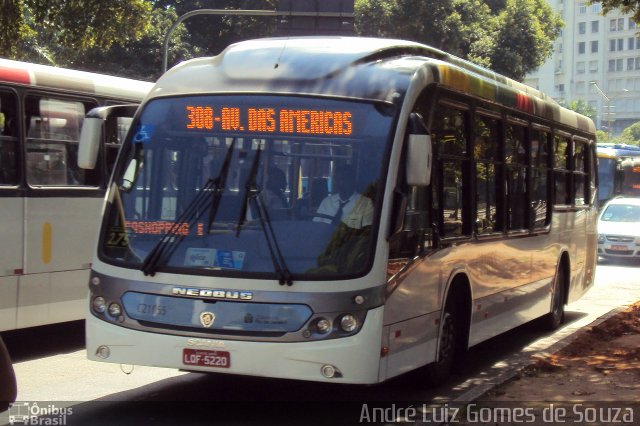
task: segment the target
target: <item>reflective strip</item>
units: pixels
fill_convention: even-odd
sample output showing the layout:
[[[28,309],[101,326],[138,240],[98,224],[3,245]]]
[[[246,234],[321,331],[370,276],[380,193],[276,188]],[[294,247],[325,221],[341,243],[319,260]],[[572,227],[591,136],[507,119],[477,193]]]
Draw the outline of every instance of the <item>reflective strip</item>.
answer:
[[[24,84],[30,84],[31,82],[30,76],[27,70],[18,69],[2,66],[0,64],[0,81],[10,82]]]
[[[52,228],[50,222],[44,222],[42,229],[42,260],[44,264],[50,263],[52,256]]]

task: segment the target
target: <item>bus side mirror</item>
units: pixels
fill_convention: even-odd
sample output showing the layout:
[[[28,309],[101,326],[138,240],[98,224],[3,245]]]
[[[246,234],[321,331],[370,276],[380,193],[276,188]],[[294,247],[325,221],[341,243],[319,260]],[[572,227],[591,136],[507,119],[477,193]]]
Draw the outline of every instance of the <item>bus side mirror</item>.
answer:
[[[138,172],[138,162],[134,157],[129,163],[124,173],[121,185],[121,190],[128,192],[132,189],[136,179]]]
[[[98,155],[103,144],[103,136],[105,123],[109,118],[125,117],[132,118],[137,110],[138,105],[115,105],[95,108],[89,111],[84,119],[81,131],[78,153],[78,166],[83,169],[95,169]]]
[[[86,117],[83,122],[80,137],[80,141],[78,151],[78,166],[83,169],[94,169],[97,161],[98,154],[102,140],[102,133],[104,120],[97,117]]]
[[[406,179],[408,185],[421,187],[430,185],[430,180],[432,168],[432,142],[421,116],[416,113],[411,113],[409,120],[409,128],[408,143],[406,155],[407,160],[406,169]]]

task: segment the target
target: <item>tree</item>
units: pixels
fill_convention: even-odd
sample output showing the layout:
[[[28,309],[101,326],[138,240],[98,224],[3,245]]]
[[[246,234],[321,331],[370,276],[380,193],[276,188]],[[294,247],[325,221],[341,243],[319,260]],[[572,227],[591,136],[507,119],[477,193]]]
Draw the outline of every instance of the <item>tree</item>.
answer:
[[[521,81],[527,73],[536,69],[552,54],[553,42],[559,35],[562,24],[560,17],[550,8],[545,0],[532,0],[528,1],[514,0],[507,0],[505,8],[499,15],[498,33],[496,39],[496,48],[491,52],[490,57],[491,69],[506,75]]]
[[[586,116],[595,121],[597,114],[596,108],[590,105],[582,99],[579,99],[571,102],[567,107],[569,109]]]
[[[108,50],[97,48],[90,49],[76,59],[73,64],[74,68],[100,72],[132,78],[155,81],[162,73],[163,47],[165,36],[173,24],[178,18],[174,8],[157,7],[151,11],[149,31],[139,38],[114,43]],[[181,58],[187,58],[191,55],[198,55],[200,51],[188,43],[188,34],[185,26],[180,26],[173,33],[170,40],[170,46],[168,58],[171,63],[176,63]]]
[[[381,37],[390,36],[393,31],[392,21],[394,12],[394,2],[389,0],[385,1],[377,0],[355,0],[354,9],[355,14],[354,23],[356,30],[360,35],[369,36],[379,36]]]
[[[485,35],[494,26],[494,19],[491,15],[489,7],[481,0],[355,0],[355,21],[357,33],[361,35],[399,38],[421,42],[446,51],[456,55],[466,57],[474,43]]]
[[[588,4],[601,3],[603,8],[603,12],[605,15],[612,11],[612,10],[616,9],[625,14],[633,14],[632,18],[635,22],[640,23],[640,0],[600,0],[596,1],[588,1]]]
[[[163,44],[165,35],[180,15],[195,9],[256,9],[275,10],[277,0],[113,0],[108,2],[96,0],[0,0],[0,56],[40,63],[45,63],[90,71],[102,72],[135,78],[155,80],[162,73]],[[172,33],[168,58],[170,65],[192,57],[217,54],[229,44],[244,39],[272,35],[277,21],[272,17],[257,18],[248,16],[238,17],[208,15],[188,19]]]
[[[99,0],[1,0],[0,27],[3,40],[0,44],[0,54],[11,58],[43,62],[68,64],[70,58],[74,58],[91,48],[107,49],[116,42],[137,38],[144,34],[148,29],[151,4],[144,0],[111,0],[107,2]]]
[[[621,135],[623,139],[630,141],[629,143],[636,145],[640,145],[640,121],[639,121],[624,129]]]
[[[360,35],[396,37],[412,40],[428,44],[492,69],[497,72],[519,80],[523,79],[526,73],[535,69],[552,53],[552,43],[559,34],[562,23],[560,18],[544,0],[366,0],[355,0],[356,28]]]
[[[2,0],[0,3],[0,56],[14,58],[20,57],[20,48],[21,41],[30,39],[34,36],[34,32],[26,23],[23,16],[24,5],[22,0]]]
[[[207,55],[216,55],[229,45],[236,42],[253,38],[265,37],[273,34],[276,28],[277,19],[273,17],[209,15],[191,17],[182,24],[186,28],[188,36],[188,43],[196,49],[198,56]],[[193,10],[204,9],[234,9],[257,10],[276,10],[277,0],[161,0],[156,2],[155,7],[174,7],[178,17]],[[187,59],[195,55],[188,55],[184,57],[179,57],[175,59]]]

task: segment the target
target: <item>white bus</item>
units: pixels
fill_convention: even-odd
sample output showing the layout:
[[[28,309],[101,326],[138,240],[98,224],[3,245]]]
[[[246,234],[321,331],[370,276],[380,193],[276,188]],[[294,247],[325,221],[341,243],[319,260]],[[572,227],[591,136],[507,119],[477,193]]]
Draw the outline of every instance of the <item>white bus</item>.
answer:
[[[564,320],[564,305],[580,297],[593,284],[596,259],[596,166],[594,124],[587,118],[563,108],[538,91],[425,45],[395,40],[332,37],[253,40],[232,45],[216,57],[191,60],[174,68],[161,77],[137,112],[108,189],[98,247],[92,264],[86,350],[90,360],[224,373],[343,383],[373,384],[421,367],[432,382],[445,379],[465,349],[536,318],[552,329]],[[91,152],[93,138],[89,131],[82,134],[81,151]],[[90,167],[93,157],[80,155],[83,167]],[[86,118],[96,124],[85,128],[99,130],[101,118]]]
[[[152,87],[151,83],[8,60],[0,58],[0,216],[2,220],[0,233],[0,331],[82,319],[85,315],[86,285],[106,183],[119,148],[118,129],[114,129],[107,145],[100,148],[100,162],[96,170],[86,171],[77,167],[77,153],[80,130],[86,112],[97,106],[120,103],[139,103]]]

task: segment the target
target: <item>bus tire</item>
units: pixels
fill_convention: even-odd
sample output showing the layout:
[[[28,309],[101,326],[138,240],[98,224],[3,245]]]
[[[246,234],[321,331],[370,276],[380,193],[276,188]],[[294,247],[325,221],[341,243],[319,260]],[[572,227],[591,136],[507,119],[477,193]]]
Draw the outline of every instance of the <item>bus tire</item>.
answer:
[[[559,328],[564,322],[565,317],[564,302],[564,296],[566,285],[566,271],[563,264],[561,264],[558,269],[554,282],[551,311],[545,315],[540,320],[540,325],[543,330],[549,331],[553,331]]]
[[[425,366],[425,377],[430,385],[436,386],[446,382],[450,377],[454,363],[456,359],[460,340],[461,326],[454,303],[447,303],[442,318],[442,324],[438,339],[438,356],[436,361]]]

